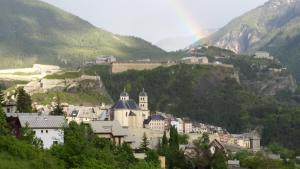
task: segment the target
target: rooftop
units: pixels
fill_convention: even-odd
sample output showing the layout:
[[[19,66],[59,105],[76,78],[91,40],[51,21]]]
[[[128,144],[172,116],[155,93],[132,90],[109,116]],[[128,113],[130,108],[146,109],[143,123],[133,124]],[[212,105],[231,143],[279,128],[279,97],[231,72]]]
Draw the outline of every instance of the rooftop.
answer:
[[[32,115],[25,115],[23,114],[18,116],[21,126],[21,127],[25,127],[27,123],[29,126],[29,128],[62,128],[64,125],[65,121],[65,117],[63,116],[56,116]]]
[[[119,101],[115,103],[116,104],[112,106],[112,109],[126,109],[135,110],[139,109],[139,107],[134,100],[119,100]]]
[[[123,128],[122,127],[118,121],[90,121],[89,124],[90,124],[92,129],[94,133],[99,134],[112,134],[114,136],[127,136],[129,131]]]

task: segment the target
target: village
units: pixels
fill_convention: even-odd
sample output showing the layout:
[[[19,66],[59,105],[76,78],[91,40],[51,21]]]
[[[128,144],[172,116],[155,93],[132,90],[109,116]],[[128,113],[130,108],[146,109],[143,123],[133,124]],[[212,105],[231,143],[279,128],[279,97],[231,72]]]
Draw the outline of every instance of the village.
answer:
[[[16,101],[12,98],[4,102],[3,110],[6,114],[8,123],[16,137],[19,137],[21,128],[28,127],[33,130],[37,138],[41,139],[43,143],[43,148],[47,149],[56,144],[64,144],[64,137],[63,128],[69,123],[73,121],[79,124],[82,123],[90,125],[95,135],[101,138],[105,138],[111,141],[117,145],[121,145],[125,143],[130,145],[133,150],[137,150],[135,154],[136,158],[145,158],[144,154],[137,152],[143,140],[143,136],[146,135],[149,142],[149,148],[156,149],[164,134],[169,132],[171,126],[175,127],[179,135],[187,135],[187,144],[179,146],[186,156],[192,158],[195,150],[194,141],[200,138],[205,134],[209,135],[210,144],[209,144],[212,155],[218,149],[228,153],[236,153],[243,150],[256,153],[261,150],[260,141],[260,137],[258,133],[254,131],[253,132],[236,134],[230,133],[225,129],[216,126],[194,122],[189,117],[176,117],[170,114],[159,112],[150,112],[148,105],[149,98],[145,89],[141,89],[137,102],[129,96],[125,89],[120,94],[119,100],[114,105],[102,105],[98,107],[89,107],[69,105],[66,103],[61,103],[64,114],[63,116],[54,116],[50,114],[57,105],[53,101],[52,105],[35,105],[36,109],[36,113],[17,112]],[[239,166],[239,161],[228,161],[228,165]],[[161,156],[162,168],[164,168],[165,159]]]
[[[50,104],[44,105],[33,103],[35,113],[17,112],[17,96],[7,91],[3,105],[3,109],[6,114],[8,124],[16,137],[20,136],[22,128],[28,127],[33,130],[37,138],[42,141],[44,149],[49,149],[54,145],[64,143],[64,128],[71,122],[75,122],[78,124],[85,124],[90,126],[94,134],[100,138],[104,138],[110,140],[116,145],[128,144],[135,152],[135,158],[145,159],[145,154],[139,151],[145,135],[149,143],[149,149],[156,149],[161,142],[164,135],[170,136],[170,130],[173,126],[180,135],[186,137],[186,142],[180,145],[180,150],[183,151],[185,156],[189,158],[195,158],[196,149],[194,142],[207,134],[209,138],[209,149],[212,156],[218,149],[228,155],[244,151],[255,153],[262,151],[261,142],[261,137],[258,131],[250,131],[246,133],[229,133],[226,129],[221,127],[194,121],[188,117],[177,117],[171,114],[163,112],[149,110],[149,100],[151,100],[146,89],[139,89],[138,98],[131,98],[125,89],[120,92],[119,99],[113,105],[103,103],[99,106],[85,106],[74,105],[67,103],[58,103],[54,101]],[[217,59],[227,59],[231,56],[215,56],[216,61],[210,63],[208,58],[202,55],[199,49],[190,49],[190,57],[182,58],[179,62],[155,63],[148,60],[122,63],[117,61],[115,57],[111,56],[98,57],[95,62],[88,62],[85,64],[94,64],[99,65],[112,64],[112,73],[118,73],[132,69],[139,70],[153,69],[162,66],[170,66],[181,63],[186,64],[198,64],[212,66],[220,66],[228,68],[234,68],[234,65],[224,64]],[[25,75],[19,75],[16,72],[24,71],[31,75],[29,78],[37,79],[25,85],[19,85],[27,92],[31,94],[37,91],[47,91],[58,87],[58,83],[66,83],[66,80],[61,82],[57,80],[45,79],[41,78],[61,71],[59,67],[47,65],[34,65],[33,68],[10,70],[4,70],[1,73],[4,79],[8,73],[15,74],[16,77]],[[257,59],[268,59],[272,60],[275,59],[266,52],[257,52],[253,57]],[[237,160],[229,160],[227,163],[229,168],[239,168],[241,163]],[[59,116],[50,115],[58,105],[62,108],[63,115]],[[80,79],[86,79],[99,80],[99,77],[89,76],[81,76]],[[165,169],[166,157],[160,157],[161,167]],[[267,154],[270,158],[279,159],[278,155],[271,154]],[[72,84],[77,82],[70,79],[68,83]],[[275,69],[271,71],[283,71]]]

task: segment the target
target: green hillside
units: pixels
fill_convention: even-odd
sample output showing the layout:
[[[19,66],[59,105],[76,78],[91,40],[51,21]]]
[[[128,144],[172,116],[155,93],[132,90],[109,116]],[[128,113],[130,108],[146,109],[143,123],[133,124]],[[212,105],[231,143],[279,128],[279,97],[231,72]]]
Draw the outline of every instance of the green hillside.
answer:
[[[183,64],[165,68],[161,67],[153,70],[143,71],[129,71],[117,74],[110,74],[108,68],[98,67],[87,67],[85,71],[87,74],[96,72],[101,75],[103,81],[108,92],[116,102],[119,98],[119,94],[125,87],[129,93],[131,98],[137,100],[139,92],[144,88],[148,92],[150,109],[174,114],[179,117],[189,117],[196,121],[224,127],[233,133],[245,132],[252,129],[261,128],[265,145],[275,142],[277,142],[291,148],[295,148],[300,146],[298,141],[300,136],[296,130],[300,130],[300,120],[298,103],[293,104],[289,103],[279,103],[276,98],[282,96],[265,96],[255,92],[251,87],[244,84],[247,79],[253,81],[253,70],[249,69],[254,62],[242,62],[237,59],[235,64],[246,68],[240,71],[242,83],[238,83],[236,78],[233,78],[233,69],[229,68],[198,65],[187,65]],[[285,138],[280,137],[284,131]],[[279,123],[274,123],[277,119]],[[272,130],[275,129],[282,128],[279,130]],[[248,73],[247,68],[250,72]]]
[[[38,62],[38,63],[57,64],[65,63],[74,65],[74,62],[78,64],[85,60],[103,55],[113,55],[123,59],[139,59],[143,58],[160,59],[169,54],[157,47],[139,38],[116,35],[101,29],[95,27],[89,23],[75,16],[65,12],[55,7],[37,0],[0,0],[0,57],[2,61],[0,65],[3,67],[13,67],[26,66]]]
[[[205,40],[213,45],[231,50],[240,53],[253,53],[258,50],[264,50],[269,52],[276,57],[292,71],[297,80],[300,80],[300,71],[298,67],[300,60],[299,50],[300,46],[300,1],[296,0],[270,0],[263,5],[250,11],[243,15],[233,20],[217,32]]]

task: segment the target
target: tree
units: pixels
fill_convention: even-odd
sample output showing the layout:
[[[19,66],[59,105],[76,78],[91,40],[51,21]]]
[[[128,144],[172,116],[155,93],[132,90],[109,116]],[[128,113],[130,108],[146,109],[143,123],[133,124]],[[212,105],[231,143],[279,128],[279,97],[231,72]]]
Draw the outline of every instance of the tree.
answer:
[[[61,103],[59,95],[57,93],[57,97],[56,104],[54,110],[49,114],[54,115],[55,115],[59,116],[64,115],[63,106],[62,108]]]
[[[0,103],[3,107],[5,99],[5,95],[1,89],[0,90]]]
[[[170,148],[177,151],[179,150],[179,145],[178,134],[177,130],[173,125],[170,130],[170,134],[169,145]]]
[[[32,101],[30,95],[27,93],[26,92],[23,87],[19,87],[21,88],[18,88],[17,93],[17,111],[23,113],[31,113],[32,111]]]
[[[208,133],[203,133],[202,137],[200,139],[199,143],[201,148],[206,149],[208,149],[209,144],[210,140],[209,142],[209,137]]]
[[[142,142],[140,146],[140,149],[144,152],[146,152],[149,148],[148,149],[149,143],[146,133],[144,133],[142,138]]]
[[[161,149],[163,155],[167,155],[166,154],[168,147],[168,139],[166,135],[166,134],[165,130],[163,135],[161,147],[162,151]]]
[[[157,152],[153,150],[147,150],[146,152],[146,156],[145,160],[149,163],[151,163],[157,166],[161,165],[160,164],[159,156]]]
[[[0,135],[7,135],[9,130],[8,129],[7,121],[6,120],[6,116],[3,110],[1,104],[0,106]]]
[[[224,153],[223,153],[219,151],[218,150],[214,156],[213,160],[212,161],[212,169],[228,169],[227,165],[226,164],[226,160],[224,156]]]
[[[30,144],[34,145],[36,148],[41,149],[43,148],[43,144],[42,140],[38,138],[35,136],[35,132],[31,129],[29,127],[29,123],[27,123],[24,125],[26,126],[21,129],[21,139],[25,141]]]

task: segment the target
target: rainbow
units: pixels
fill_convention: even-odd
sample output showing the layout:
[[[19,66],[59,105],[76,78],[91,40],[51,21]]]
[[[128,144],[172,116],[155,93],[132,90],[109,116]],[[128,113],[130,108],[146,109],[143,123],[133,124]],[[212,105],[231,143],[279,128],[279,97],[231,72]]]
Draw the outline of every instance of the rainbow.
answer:
[[[202,28],[202,27],[195,17],[193,16],[186,6],[182,3],[185,0],[168,0],[169,2],[176,12],[176,13],[181,20],[182,20],[184,24],[187,28],[193,35],[195,38],[195,40],[198,40],[204,37],[208,36],[208,32],[204,31]]]

